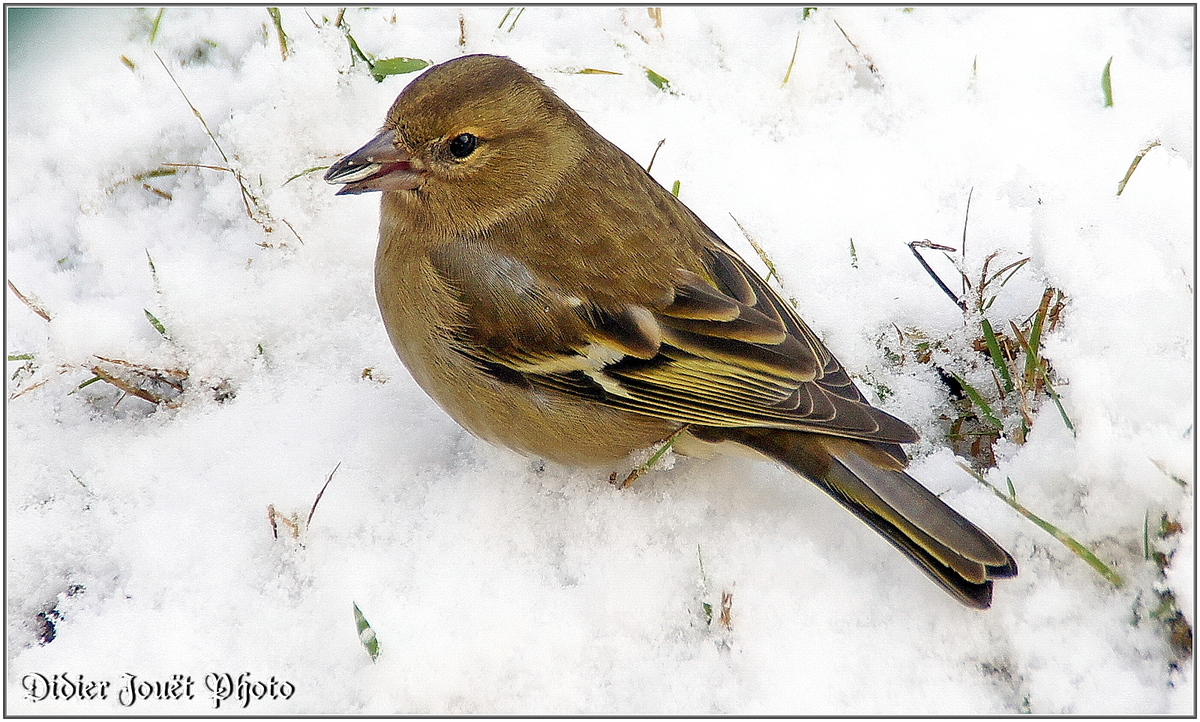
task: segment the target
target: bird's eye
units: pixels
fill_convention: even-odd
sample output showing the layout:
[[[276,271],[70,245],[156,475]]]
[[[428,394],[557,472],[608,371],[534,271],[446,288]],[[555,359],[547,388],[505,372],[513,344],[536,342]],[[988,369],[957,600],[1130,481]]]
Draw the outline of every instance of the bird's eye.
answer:
[[[478,138],[471,134],[465,133],[457,136],[450,141],[448,145],[449,151],[455,158],[462,159],[468,157],[476,149],[478,142]]]

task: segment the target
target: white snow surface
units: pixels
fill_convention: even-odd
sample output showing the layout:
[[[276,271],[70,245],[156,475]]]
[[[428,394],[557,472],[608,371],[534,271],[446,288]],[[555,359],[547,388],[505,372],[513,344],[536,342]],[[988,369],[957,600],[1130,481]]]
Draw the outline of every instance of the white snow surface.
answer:
[[[734,216],[775,261],[784,292],[881,407],[915,425],[912,473],[1014,553],[1021,575],[996,584],[992,610],[966,610],[813,485],[763,460],[682,458],[618,491],[604,470],[563,468],[491,446],[465,432],[416,386],[390,347],[375,305],[372,276],[379,196],[336,196],[317,170],[372,138],[392,100],[417,74],[374,79],[351,55],[334,7],[280,9],[291,52],[285,61],[265,8],[170,8],[149,42],[155,11],[116,7],[11,18],[6,174],[6,278],[53,316],[47,323],[6,290],[6,353],[34,358],[9,362],[6,443],[7,712],[17,714],[919,714],[1194,714],[1194,673],[1152,614],[1165,590],[1194,621],[1194,7],[829,8],[664,7],[659,28],[645,9],[527,7],[514,22],[503,7],[349,9],[344,20],[366,54],[445,61],[470,52],[508,55],[545,80],[596,129],[645,165],[663,138],[652,173],[763,273]],[[971,342],[961,314],[909,254],[910,240],[960,246],[969,193],[966,267],[976,276],[986,254],[1029,259],[988,312],[997,329],[1028,318],[1048,285],[1069,297],[1060,325],[1044,341],[1075,436],[1045,401],[1026,444],[1000,443],[990,480],[1091,549],[1126,580],[1120,589],[961,470],[945,443],[948,390],[927,365],[890,362],[882,345],[901,327]],[[177,405],[158,407],[91,379],[96,356],[190,372]],[[204,682],[221,673],[292,683],[292,696],[215,704]],[[111,681],[107,699],[30,699],[34,674]],[[132,673],[139,681],[191,676],[193,698],[117,700]],[[195,167],[134,180],[168,163],[236,167],[270,216],[251,221],[232,173]],[[382,647],[374,664],[356,635],[352,604],[362,609]],[[298,539],[266,509],[303,521],[335,466],[337,470]],[[1144,555],[1147,518],[1152,547],[1173,557],[1164,577]],[[156,56],[161,57],[228,157],[224,159]],[[1115,192],[1135,156],[1155,140],[1121,195]],[[1110,57],[1113,107],[1105,107],[1100,77]],[[1157,537],[1163,514],[1183,525],[1182,534]],[[925,252],[945,279],[958,277],[940,253]],[[670,80],[670,93],[648,82],[644,67]],[[730,625],[719,623],[722,593],[731,594]]]

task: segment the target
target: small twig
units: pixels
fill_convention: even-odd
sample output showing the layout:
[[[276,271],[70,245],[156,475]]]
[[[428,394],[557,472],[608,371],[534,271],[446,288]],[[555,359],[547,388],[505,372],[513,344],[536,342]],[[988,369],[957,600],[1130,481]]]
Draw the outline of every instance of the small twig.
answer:
[[[930,248],[936,250],[944,250],[954,251],[955,249],[945,246],[934,244],[928,241],[914,241],[907,244],[910,250],[927,273],[935,282],[940,289],[963,311],[967,312],[967,304],[956,295],[948,287],[926,261],[917,249],[919,247]]]
[[[1158,139],[1148,145],[1136,155],[1126,173],[1118,185],[1117,193],[1118,197],[1122,194],[1129,180],[1141,161],[1148,152],[1162,143]]]
[[[186,93],[182,88],[165,62],[156,51],[155,55],[173,83],[177,88],[197,119],[198,119],[205,131],[212,141],[227,165],[231,164],[229,159],[199,111],[191,102]]]
[[[164,163],[161,165],[172,167],[183,167],[207,169],[220,171],[224,172],[235,173],[233,169],[229,167],[190,163]]]
[[[95,366],[88,369],[103,381],[117,388],[126,394],[130,394],[156,405],[165,401],[151,393],[126,382],[123,380],[105,371],[99,366]]]
[[[331,472],[322,488],[316,497],[311,508],[305,523],[305,527],[309,526],[314,513],[317,506],[334,475],[340,466],[341,462],[338,463]]]
[[[176,79],[163,59],[156,51],[155,55],[173,83],[177,88],[197,119],[198,119],[206,133],[211,139],[228,168],[223,169],[233,174],[237,180],[240,189],[247,214],[252,220],[256,220],[251,205],[251,196],[238,172],[234,170],[228,156],[220,145],[215,135],[210,129],[202,115],[190,100],[186,93]]]
[[[281,222],[288,228],[301,244],[305,244],[302,239],[289,222],[285,219],[281,219]]]
[[[853,40],[851,40],[846,32],[838,22],[834,19],[834,23],[847,41],[859,56],[867,65],[868,69],[881,88],[884,84],[881,78],[878,70],[871,59],[865,54]]]
[[[790,79],[794,66],[798,51],[798,47],[800,38],[800,31],[798,28],[792,56],[787,68],[784,78],[781,85],[781,88],[786,86]]]
[[[53,377],[42,380],[16,392],[9,396],[9,401],[15,400],[17,398],[48,383]],[[66,371],[64,369],[59,372],[60,374]]]
[[[278,531],[275,522],[277,520],[282,522],[291,530],[293,537],[299,541],[300,538],[301,528],[296,520],[289,518],[275,510],[273,504],[268,504],[268,517],[271,525],[274,538],[278,540]],[[303,542],[300,542],[300,547],[304,546]]]
[[[971,198],[974,193],[974,185],[967,192],[967,210],[962,215],[962,244],[961,248],[962,254],[962,267],[967,267],[967,223],[971,218]],[[966,295],[966,287],[961,291]]]
[[[1151,458],[1150,461],[1165,475],[1183,488],[1187,488],[1188,482],[1180,476],[1169,471],[1165,464],[1158,460]]]
[[[173,197],[171,194],[156,188],[146,183],[143,183],[143,187],[144,189],[153,193],[169,201],[173,201]]]
[[[242,175],[233,165],[201,114],[188,97],[161,56],[154,54],[198,120],[225,162],[226,167],[210,166],[198,164],[162,164],[166,166],[183,167],[198,167],[224,171],[232,174],[238,185],[246,212],[249,218],[256,223],[268,234],[274,232],[272,225],[276,220],[255,195],[250,192]],[[289,228],[301,243],[304,242],[288,223]]]
[[[36,314],[48,322],[53,318],[49,313],[32,301],[18,290],[10,279],[7,283],[9,288],[17,297],[21,301]]]
[[[768,281],[773,277],[776,279],[777,283],[781,283],[776,267],[771,259],[754,237],[737,218],[730,213],[730,217],[735,221],[743,235],[747,240],[768,269],[768,275],[762,280]]]
[[[109,363],[130,368],[148,375],[156,375],[158,379],[182,391],[182,381],[189,379],[189,373],[183,370],[158,368],[97,355],[92,355],[97,359]],[[178,379],[177,382],[163,376],[164,374]]]
[[[664,138],[658,142],[654,151],[651,159],[645,171],[649,174],[650,173],[658,153],[661,148],[665,143],[666,139]]]
[[[718,622],[727,629],[732,629],[731,611],[732,605],[732,593],[728,591],[723,591],[721,602],[721,612]]]

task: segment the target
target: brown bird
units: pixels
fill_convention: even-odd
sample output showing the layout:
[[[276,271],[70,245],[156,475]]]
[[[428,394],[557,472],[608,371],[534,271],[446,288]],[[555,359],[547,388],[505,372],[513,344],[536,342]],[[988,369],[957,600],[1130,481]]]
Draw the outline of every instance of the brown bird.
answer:
[[[1016,576],[1017,564],[1003,548],[904,472],[908,459],[900,445],[918,439],[910,425],[870,406],[838,361],[795,311],[702,221],[622,151],[602,137],[540,80],[508,58],[472,54],[431,68],[410,83],[393,103],[381,132],[362,148],[334,163],[324,178],[346,194],[382,191],[380,233],[375,269],[376,297],[393,346],[420,386],[464,427],[482,438],[533,455],[576,466],[614,463],[683,429],[679,449],[732,443],[765,455],[814,482],[918,564],[923,571],[963,603],[980,609],[991,605],[992,579]]]

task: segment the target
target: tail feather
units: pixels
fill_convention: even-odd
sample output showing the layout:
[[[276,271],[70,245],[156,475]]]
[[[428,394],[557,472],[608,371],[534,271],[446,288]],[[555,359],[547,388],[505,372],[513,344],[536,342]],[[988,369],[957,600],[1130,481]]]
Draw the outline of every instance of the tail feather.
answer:
[[[972,548],[990,544],[991,550],[1002,558],[996,563],[983,563],[961,547],[947,544],[926,533],[919,525],[940,526],[947,522],[946,517],[957,517],[953,523],[968,522],[942,502],[940,510],[927,509],[919,522],[911,520],[882,498],[874,494],[856,470],[852,470],[835,457],[824,478],[816,480],[822,488],[911,559],[930,577],[966,605],[981,609],[989,608],[992,597],[992,579],[1016,576],[1016,561],[977,527],[960,528]],[[912,486],[920,484],[903,472],[883,471],[889,475],[896,475]]]
[[[888,450],[877,448],[870,443],[814,434],[766,429],[702,429],[698,435],[709,440],[728,440],[743,444],[780,462],[814,482],[918,565],[927,575],[965,605],[986,610],[992,601],[992,579],[1017,576],[1017,565],[1011,556],[984,532],[960,515],[902,470],[904,463]]]
[[[952,549],[959,555],[987,567],[1004,568],[1013,563],[1012,558],[987,535],[905,472],[877,466],[862,454],[863,443],[831,438],[823,444],[848,473],[867,486],[877,497],[884,510],[893,510],[896,514],[945,547]]]

